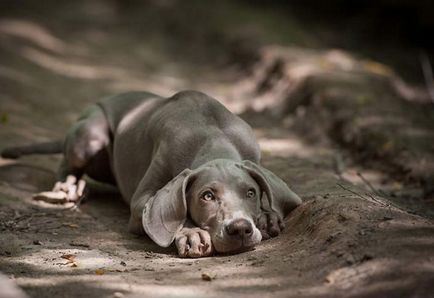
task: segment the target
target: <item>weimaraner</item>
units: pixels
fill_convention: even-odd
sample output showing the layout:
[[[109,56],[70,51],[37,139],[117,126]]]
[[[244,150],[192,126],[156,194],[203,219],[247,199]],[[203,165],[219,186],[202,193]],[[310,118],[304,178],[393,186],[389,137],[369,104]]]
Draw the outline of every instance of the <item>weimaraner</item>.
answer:
[[[250,126],[240,118],[230,112],[215,99],[196,91],[182,91],[167,99],[148,92],[129,92],[107,98],[87,109],[70,129],[64,142],[39,144],[6,149],[2,153],[3,157],[16,158],[23,154],[42,153],[61,153],[63,146],[64,159],[60,168],[60,179],[51,192],[40,193],[39,197],[60,196],[70,201],[78,200],[83,194],[85,183],[81,178],[85,174],[98,181],[115,184],[130,207],[129,230],[134,233],[147,234],[158,246],[167,247],[174,241],[181,257],[197,257],[208,256],[215,252],[234,253],[251,249],[262,240],[277,236],[283,228],[282,218],[301,203],[301,199],[276,175],[259,165],[260,149]]]

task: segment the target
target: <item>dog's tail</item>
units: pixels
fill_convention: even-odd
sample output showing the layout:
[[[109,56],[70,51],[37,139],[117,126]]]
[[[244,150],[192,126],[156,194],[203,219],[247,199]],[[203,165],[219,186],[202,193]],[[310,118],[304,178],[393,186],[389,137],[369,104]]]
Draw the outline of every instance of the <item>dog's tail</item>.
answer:
[[[7,158],[16,159],[24,155],[39,154],[55,154],[63,152],[63,141],[51,141],[53,142],[48,142],[32,144],[28,145],[12,147],[9,147],[2,150],[1,155],[3,158]]]

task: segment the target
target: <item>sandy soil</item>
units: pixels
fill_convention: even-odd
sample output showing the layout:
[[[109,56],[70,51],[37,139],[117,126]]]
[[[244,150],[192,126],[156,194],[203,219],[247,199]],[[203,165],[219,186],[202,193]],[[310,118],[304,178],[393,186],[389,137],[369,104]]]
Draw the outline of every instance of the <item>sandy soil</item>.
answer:
[[[170,34],[161,39],[161,32],[142,32],[135,27],[138,23],[118,20],[113,24],[113,10],[102,11],[96,2],[71,8],[72,13],[59,8],[58,17],[46,18],[39,10],[14,11],[0,19],[0,130],[1,148],[12,145],[60,138],[82,109],[103,96],[126,90],[139,89],[168,95],[183,89],[200,89],[219,99],[235,112],[240,112],[254,127],[263,151],[263,164],[283,178],[303,199],[305,203],[286,218],[286,229],[279,237],[262,243],[253,251],[236,255],[216,256],[200,259],[179,259],[173,248],[161,249],[147,239],[127,233],[128,209],[121,201],[116,191],[93,182],[90,199],[78,208],[65,208],[32,201],[31,194],[52,187],[59,156],[27,157],[19,161],[0,160],[0,270],[32,297],[293,297],[428,297],[433,295],[434,273],[434,225],[428,215],[413,207],[421,202],[423,191],[419,184],[411,191],[414,200],[399,204],[391,198],[374,193],[359,178],[358,171],[372,181],[388,181],[378,187],[399,189],[404,193],[409,187],[402,179],[376,167],[367,168],[352,159],[352,154],[340,149],[326,133],[323,142],[316,143],[298,130],[288,130],[288,123],[298,123],[300,115],[273,123],[276,117],[257,112],[262,102],[273,102],[273,93],[255,93],[248,88],[259,83],[228,66],[200,63],[215,52],[203,53],[193,47],[178,49],[183,55],[190,50],[202,53],[184,60],[166,49]],[[78,9],[82,14],[82,20],[73,19]],[[345,160],[345,168],[339,160],[342,154]]]

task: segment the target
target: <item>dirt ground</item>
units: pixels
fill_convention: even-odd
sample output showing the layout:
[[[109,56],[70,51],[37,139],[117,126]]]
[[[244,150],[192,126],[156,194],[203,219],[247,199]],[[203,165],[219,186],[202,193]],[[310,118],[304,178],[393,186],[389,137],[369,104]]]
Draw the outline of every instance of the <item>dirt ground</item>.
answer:
[[[221,40],[220,23],[204,28],[199,26],[186,30],[181,25],[187,20],[203,21],[208,18],[192,9],[189,15],[181,14],[167,1],[139,13],[118,13],[125,8],[115,1],[77,1],[72,4],[47,1],[50,9],[35,1],[20,9],[2,10],[0,17],[0,147],[61,138],[82,109],[104,96],[127,90],[145,90],[168,96],[182,89],[199,89],[220,100],[231,110],[242,115],[255,129],[263,154],[263,165],[279,175],[303,198],[304,203],[287,217],[285,230],[279,237],[263,242],[252,251],[236,255],[221,255],[200,259],[178,259],[174,248],[161,249],[148,239],[129,234],[127,230],[129,211],[114,189],[91,181],[91,197],[78,208],[45,204],[31,200],[32,193],[49,189],[54,182],[59,156],[30,156],[17,161],[0,159],[0,271],[32,297],[415,297],[434,297],[434,243],[432,175],[433,148],[432,107],[422,92],[405,84],[387,66],[334,50],[310,50],[297,47],[257,47],[256,63],[249,57],[252,33],[263,34],[254,27],[242,28],[228,40]],[[248,58],[249,72],[233,65],[239,56]],[[361,121],[371,116],[392,115],[390,122]],[[255,19],[255,12],[246,11],[242,20]],[[371,130],[381,135],[372,137]]]

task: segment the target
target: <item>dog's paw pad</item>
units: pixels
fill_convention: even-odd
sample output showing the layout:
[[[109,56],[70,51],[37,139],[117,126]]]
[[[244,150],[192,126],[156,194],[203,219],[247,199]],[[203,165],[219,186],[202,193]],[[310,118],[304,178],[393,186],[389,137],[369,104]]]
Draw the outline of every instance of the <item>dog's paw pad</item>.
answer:
[[[45,191],[47,192],[43,192],[36,194],[35,193],[32,197],[33,199],[38,201],[42,201],[53,204],[63,204],[68,202],[68,196],[66,192],[60,191]]]

